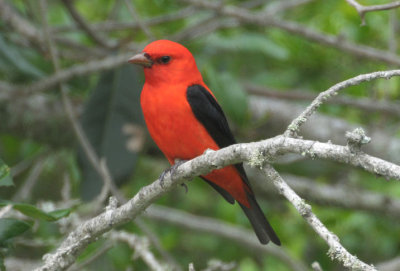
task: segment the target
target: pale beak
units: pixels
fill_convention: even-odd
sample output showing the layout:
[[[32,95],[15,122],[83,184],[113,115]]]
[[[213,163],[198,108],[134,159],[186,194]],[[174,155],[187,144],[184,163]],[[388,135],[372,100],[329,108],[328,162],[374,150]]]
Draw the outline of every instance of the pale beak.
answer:
[[[131,57],[128,61],[129,63],[136,64],[146,67],[151,67],[153,63],[153,62],[149,56],[145,53],[141,53]]]

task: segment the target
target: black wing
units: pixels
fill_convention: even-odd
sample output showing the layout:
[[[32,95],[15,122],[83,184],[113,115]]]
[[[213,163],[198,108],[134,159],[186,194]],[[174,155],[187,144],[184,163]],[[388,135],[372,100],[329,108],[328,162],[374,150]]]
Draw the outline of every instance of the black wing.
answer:
[[[193,85],[187,88],[187,99],[190,105],[195,116],[206,129],[220,148],[226,147],[236,143],[233,135],[230,129],[226,118],[221,108],[217,102],[214,98],[203,86],[199,85]]]
[[[193,85],[187,88],[187,99],[196,118],[205,128],[220,148],[226,147],[236,143],[225,116],[220,106],[211,94],[201,85]],[[242,163],[235,165],[243,180],[249,188],[247,192],[250,208],[247,207],[239,203],[241,207],[251,223],[256,234],[262,244],[267,244],[271,239],[275,244],[280,245],[280,241],[268,221],[265,217],[253,194],[242,164]],[[203,177],[202,178],[206,181],[229,202],[233,204],[235,200],[228,192]]]
[[[220,106],[211,94],[201,85],[193,85],[187,88],[187,99],[195,116],[199,122],[203,125],[220,148],[223,148],[236,143],[233,135],[230,129],[226,118]],[[235,165],[246,185],[250,187],[246,174],[241,163]],[[227,199],[226,195],[222,194],[220,190],[216,190],[223,195],[229,202],[233,203],[232,201]]]

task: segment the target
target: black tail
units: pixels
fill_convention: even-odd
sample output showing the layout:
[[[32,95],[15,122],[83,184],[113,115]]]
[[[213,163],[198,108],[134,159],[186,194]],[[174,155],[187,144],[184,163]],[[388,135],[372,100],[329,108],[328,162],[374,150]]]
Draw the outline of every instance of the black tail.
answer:
[[[262,244],[267,244],[271,240],[275,244],[280,246],[281,243],[275,232],[264,215],[253,194],[251,187],[244,170],[242,164],[236,164],[235,166],[241,176],[244,183],[250,191],[247,191],[247,197],[250,207],[250,209],[238,202],[244,212],[249,220],[254,230],[257,237]],[[222,188],[210,181],[209,181],[203,177],[200,177],[208,183],[230,203],[233,204],[235,201],[235,198]]]
[[[281,242],[263,213],[254,196],[248,193],[248,200],[250,205],[250,209],[239,203],[239,204],[249,220],[259,240],[263,244],[267,244],[271,240],[275,244],[279,246],[281,245]]]

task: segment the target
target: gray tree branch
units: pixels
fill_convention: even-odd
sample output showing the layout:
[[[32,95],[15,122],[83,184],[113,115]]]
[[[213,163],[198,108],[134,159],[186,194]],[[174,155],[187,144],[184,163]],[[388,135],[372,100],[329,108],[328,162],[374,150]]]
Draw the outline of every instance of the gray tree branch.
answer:
[[[148,208],[144,214],[144,216],[160,222],[173,224],[180,227],[198,232],[203,232],[211,234],[237,242],[239,245],[243,245],[253,252],[267,253],[279,259],[294,271],[303,271],[307,270],[305,264],[291,257],[284,249],[274,246],[267,246],[261,245],[252,232],[230,224],[214,219],[191,214],[186,212],[167,207],[157,205],[153,205]]]
[[[378,158],[362,153],[352,153],[348,147],[279,136],[274,138],[252,143],[238,144],[216,151],[208,152],[198,157],[179,165],[172,173],[166,173],[162,183],[158,180],[142,189],[128,202],[117,208],[109,208],[101,214],[87,221],[71,232],[56,251],[44,256],[45,264],[36,270],[63,270],[70,266],[87,245],[96,240],[99,236],[117,226],[132,220],[158,198],[172,189],[178,184],[199,175],[204,175],[213,170],[243,161],[247,161],[250,165],[257,166],[263,165],[270,159],[286,153],[294,153],[303,154],[315,158],[328,159],[362,168],[369,172],[393,179],[400,180],[400,167]],[[329,236],[329,242],[333,242],[335,250],[332,252],[338,259],[337,240],[332,240]]]
[[[311,210],[311,206],[309,205],[292,190],[282,178],[279,174],[271,165],[267,164],[262,169],[264,173],[274,184],[281,194],[285,196],[287,199],[296,209],[320,237],[325,240],[329,247],[328,255],[329,255],[331,259],[335,259],[342,263],[343,266],[352,270],[377,271],[373,266],[366,264],[351,254],[341,245],[338,237],[327,229]]]
[[[365,14],[369,12],[375,11],[379,11],[392,9],[396,8],[400,6],[400,1],[397,1],[390,3],[380,5],[376,5],[366,6],[360,4],[355,0],[346,0],[350,5],[354,7],[359,14],[362,22],[362,25],[365,25]]]
[[[295,119],[291,123],[285,132],[285,135],[290,136],[296,135],[299,130],[300,126],[304,124],[313,113],[328,99],[335,95],[341,90],[351,86],[357,85],[363,82],[373,80],[378,78],[382,78],[389,79],[394,76],[400,76],[400,70],[393,70],[389,71],[380,71],[367,74],[363,74],[341,82],[331,87],[327,90],[319,94],[305,110]]]
[[[244,8],[226,5],[220,5],[219,3],[210,1],[188,0],[180,0],[182,1],[195,6],[216,12],[224,16],[235,18],[241,22],[261,26],[272,26],[315,42],[333,47],[352,54],[356,56],[385,62],[390,64],[399,65],[400,63],[400,57],[397,55],[390,52],[359,44],[348,41],[343,37],[325,34],[311,29],[295,22],[278,19],[271,16],[266,12],[251,12]]]

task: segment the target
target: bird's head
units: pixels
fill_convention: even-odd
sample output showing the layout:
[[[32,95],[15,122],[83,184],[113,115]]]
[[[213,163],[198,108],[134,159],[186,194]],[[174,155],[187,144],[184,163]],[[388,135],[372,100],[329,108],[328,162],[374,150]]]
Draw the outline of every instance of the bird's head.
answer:
[[[158,40],[149,44],[143,49],[142,53],[136,55],[129,59],[130,63],[138,64],[144,67],[145,77],[146,81],[150,84],[167,83],[180,83],[197,84],[203,81],[200,73],[197,68],[195,60],[193,56],[188,49],[178,43],[167,40]]]

